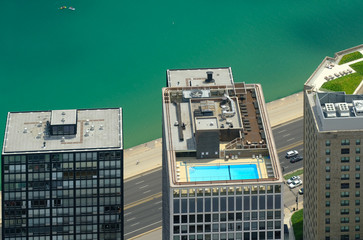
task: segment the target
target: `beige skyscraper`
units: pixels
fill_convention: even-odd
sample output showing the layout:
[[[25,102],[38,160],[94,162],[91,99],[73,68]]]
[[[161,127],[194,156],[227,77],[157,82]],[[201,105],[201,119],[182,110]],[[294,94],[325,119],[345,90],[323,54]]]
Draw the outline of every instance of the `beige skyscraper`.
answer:
[[[361,200],[361,167],[363,132],[363,98],[361,86],[357,88],[353,95],[342,92],[332,92],[322,88],[324,83],[333,79],[356,73],[354,64],[363,60],[359,59],[343,64],[338,64],[344,55],[357,51],[362,53],[363,45],[337,53],[334,58],[326,57],[305,84],[304,91],[304,198],[304,239],[363,239]]]

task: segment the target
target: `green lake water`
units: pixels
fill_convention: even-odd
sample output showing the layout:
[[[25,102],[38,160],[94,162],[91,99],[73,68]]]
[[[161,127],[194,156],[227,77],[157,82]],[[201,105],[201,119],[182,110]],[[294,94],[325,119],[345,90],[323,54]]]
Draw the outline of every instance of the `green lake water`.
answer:
[[[161,89],[166,83],[166,68],[232,67],[235,82],[261,83],[267,102],[302,90],[303,85],[325,56],[333,56],[335,52],[363,43],[363,0],[344,1],[336,0],[304,1],[300,0],[280,1],[197,1],[144,1],[52,0],[2,0],[0,12],[0,78],[1,82],[0,135],[2,140],[8,111],[17,111],[86,108],[123,107],[124,115],[124,148],[131,147],[161,137]],[[63,5],[75,7],[75,11],[57,9]]]

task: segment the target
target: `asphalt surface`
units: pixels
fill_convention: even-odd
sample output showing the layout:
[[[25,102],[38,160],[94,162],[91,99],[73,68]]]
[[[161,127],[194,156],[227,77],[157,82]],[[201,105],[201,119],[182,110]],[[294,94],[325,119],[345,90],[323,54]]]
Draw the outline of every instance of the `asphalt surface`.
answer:
[[[124,223],[125,239],[129,239],[161,226],[162,212],[162,201],[161,196],[162,186],[161,169],[158,169],[150,173],[143,174],[124,183],[124,196],[125,206]],[[280,162],[284,174],[291,172],[303,167],[303,160],[296,163],[290,163],[288,159],[285,158],[286,152],[290,150],[297,150],[302,157],[303,155],[303,146],[302,142],[303,136],[303,120],[301,119],[273,128],[273,133]],[[290,205],[294,203],[296,199],[297,192],[300,187],[291,191],[285,185],[285,205]],[[302,196],[299,200],[302,200]]]

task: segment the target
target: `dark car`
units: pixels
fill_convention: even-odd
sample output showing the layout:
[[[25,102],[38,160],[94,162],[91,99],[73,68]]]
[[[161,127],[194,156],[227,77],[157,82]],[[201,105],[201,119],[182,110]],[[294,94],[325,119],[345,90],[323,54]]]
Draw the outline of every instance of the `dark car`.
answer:
[[[297,192],[301,195],[303,195],[304,191],[304,188],[302,188]]]
[[[303,160],[303,157],[299,155],[296,156],[291,158],[290,161],[292,163],[293,163]]]

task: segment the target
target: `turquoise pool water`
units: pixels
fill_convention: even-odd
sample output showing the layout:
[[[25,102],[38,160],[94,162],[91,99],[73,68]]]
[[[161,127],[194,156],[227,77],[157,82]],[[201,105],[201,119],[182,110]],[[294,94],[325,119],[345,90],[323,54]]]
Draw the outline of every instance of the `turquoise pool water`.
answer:
[[[256,165],[254,164],[249,164],[245,165],[233,165],[211,166],[205,166],[189,167],[189,181],[208,181],[229,180],[233,180],[254,179],[258,179],[259,177]]]

